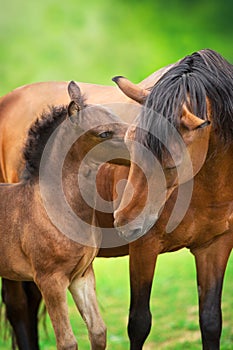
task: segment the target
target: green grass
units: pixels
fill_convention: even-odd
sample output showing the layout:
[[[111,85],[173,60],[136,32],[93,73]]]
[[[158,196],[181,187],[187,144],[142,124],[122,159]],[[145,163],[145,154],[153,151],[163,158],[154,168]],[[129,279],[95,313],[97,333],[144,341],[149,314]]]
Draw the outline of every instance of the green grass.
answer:
[[[151,332],[146,342],[144,349],[149,350],[159,349],[174,350],[186,349],[195,350],[201,350],[201,343],[198,319],[198,312],[194,262],[192,255],[185,250],[174,253],[166,254],[159,256],[154,281],[151,300],[151,307],[153,318],[153,323]],[[127,325],[129,302],[128,257],[123,258],[111,259],[96,259],[94,264],[97,282],[97,292],[100,310],[108,330],[108,349],[115,350],[124,350],[129,349],[129,343],[127,335]],[[233,319],[232,312],[233,306],[232,289],[233,267],[233,259],[231,256],[228,266],[225,278],[222,306],[223,312],[223,331],[221,341],[221,350],[231,350],[233,339]],[[74,333],[82,350],[86,350],[90,348],[86,328],[69,295],[70,317]],[[46,318],[48,334],[45,333],[42,324],[40,324],[40,342],[41,350],[55,350],[55,340],[52,328],[48,316]],[[0,341],[0,349],[5,350],[10,349],[10,340]]]
[[[143,1],[133,0],[94,0],[84,1],[70,0],[66,1],[58,0],[7,0],[0,0],[1,9],[0,14],[0,96],[16,87],[33,82],[52,80],[72,80],[90,82],[102,84],[111,84],[111,78],[115,75],[124,75],[136,82],[144,78],[162,66],[174,62],[192,52],[207,47],[217,50],[229,60],[233,62],[232,41],[233,28],[232,17],[233,4],[231,0],[224,0],[224,7],[219,0],[212,0],[210,5],[209,0],[197,0],[188,5],[185,0],[147,0]]]

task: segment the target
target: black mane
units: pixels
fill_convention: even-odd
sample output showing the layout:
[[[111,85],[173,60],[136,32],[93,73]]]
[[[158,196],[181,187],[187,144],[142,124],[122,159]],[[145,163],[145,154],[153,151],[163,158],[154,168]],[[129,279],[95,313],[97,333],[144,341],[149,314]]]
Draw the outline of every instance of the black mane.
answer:
[[[138,123],[141,128],[151,132],[147,133],[138,131],[136,136],[139,141],[144,143],[148,147],[160,158],[163,151],[163,147],[160,141],[151,134],[161,134],[162,140],[168,140],[170,136],[168,128],[164,127],[165,120],[170,122],[174,126],[178,128],[183,104],[185,104],[192,113],[203,119],[207,119],[207,111],[206,96],[210,102],[211,118],[213,122],[213,127],[216,133],[226,145],[230,144],[233,140],[233,65],[226,61],[221,55],[214,51],[209,49],[204,49],[187,56],[165,73],[154,86],[146,101],[144,110],[140,116]]]
[[[46,144],[49,138],[52,134],[55,129],[64,121],[67,115],[67,106],[53,106],[49,107],[49,111],[44,113],[33,123],[28,132],[27,140],[26,141],[23,152],[23,156],[26,163],[22,178],[25,180],[39,175],[39,168],[42,155]]]

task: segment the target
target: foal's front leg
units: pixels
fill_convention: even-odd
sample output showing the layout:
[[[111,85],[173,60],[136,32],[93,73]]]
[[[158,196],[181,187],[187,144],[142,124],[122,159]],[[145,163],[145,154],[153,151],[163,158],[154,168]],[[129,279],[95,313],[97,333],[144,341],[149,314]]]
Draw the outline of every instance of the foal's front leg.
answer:
[[[69,288],[75,302],[87,326],[92,350],[102,350],[106,348],[106,327],[101,317],[98,307],[96,296],[95,283],[95,279],[92,265],[90,265],[83,276],[75,278],[72,282]]]
[[[66,293],[69,283],[68,279],[63,276],[58,275],[54,275],[44,276],[41,278],[34,279],[40,289],[47,309],[49,315],[53,326],[56,338],[57,346],[57,350],[77,350],[77,343],[73,333],[69,319],[68,313],[68,309]]]
[[[199,298],[199,318],[202,337],[203,350],[220,350],[220,340],[222,328],[222,323],[221,300],[223,280],[228,259],[231,251],[232,243],[232,238],[228,233],[219,238],[207,247],[193,251],[195,257],[197,272],[197,278]]]
[[[96,297],[95,284],[95,278],[92,265],[90,265],[82,277],[76,277],[72,282],[69,288],[75,302],[81,314],[83,319],[86,323],[89,335],[92,350],[102,350],[106,348],[106,327],[104,323],[100,314],[98,306]]]

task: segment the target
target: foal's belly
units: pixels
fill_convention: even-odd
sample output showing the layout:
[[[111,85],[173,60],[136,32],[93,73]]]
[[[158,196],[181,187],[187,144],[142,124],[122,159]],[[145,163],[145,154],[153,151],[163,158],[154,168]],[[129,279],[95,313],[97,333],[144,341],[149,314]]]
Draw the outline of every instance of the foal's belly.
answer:
[[[33,275],[31,266],[22,251],[13,245],[11,245],[11,242],[8,242],[8,246],[7,248],[5,243],[3,245],[1,241],[0,262],[0,276],[9,279],[20,281],[29,281],[33,279]]]

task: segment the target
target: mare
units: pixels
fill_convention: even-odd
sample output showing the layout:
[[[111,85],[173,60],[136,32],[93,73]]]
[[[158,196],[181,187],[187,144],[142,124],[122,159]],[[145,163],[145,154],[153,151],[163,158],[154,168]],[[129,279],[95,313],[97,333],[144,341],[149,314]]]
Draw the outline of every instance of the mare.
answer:
[[[131,164],[127,183],[119,206],[114,214],[116,227],[121,235],[129,240],[131,288],[131,297],[130,316],[128,329],[130,338],[134,338],[131,349],[142,349],[142,333],[149,333],[151,322],[149,303],[153,275],[158,254],[174,251],[185,247],[189,249],[195,258],[199,301],[199,319],[204,350],[219,350],[222,326],[221,297],[225,270],[233,244],[233,89],[233,66],[218,53],[209,49],[204,49],[187,56],[160,78],[146,98],[145,107],[134,126],[128,129],[125,140],[130,152]],[[179,218],[179,210],[173,216],[177,201],[179,209],[188,199],[188,206]],[[135,331],[140,324],[143,332],[135,337]],[[178,198],[180,190],[183,190],[183,197]],[[127,204],[129,196],[132,200]],[[191,195],[186,191],[191,189]]]
[[[114,153],[114,148],[126,149],[123,140],[127,125],[119,122],[119,118],[103,107],[87,105],[81,94],[79,87],[72,81],[68,86],[68,90],[71,101],[68,106],[51,107],[49,111],[36,121],[29,130],[24,150],[25,166],[21,181],[16,184],[1,184],[0,189],[1,199],[0,204],[1,246],[0,269],[0,275],[5,278],[20,281],[34,281],[41,292],[54,329],[58,350],[77,349],[77,343],[70,324],[66,296],[67,289],[69,289],[78,308],[87,325],[91,345],[91,349],[106,349],[106,328],[99,312],[95,292],[95,282],[92,266],[92,261],[97,254],[102,234],[97,226],[94,210],[86,204],[77,185],[77,168],[89,186],[88,176],[98,165],[102,163],[105,152]],[[66,199],[69,204],[68,213],[73,211],[79,219],[72,223],[72,216],[67,214],[65,208],[56,193],[57,182],[61,183]],[[62,162],[62,171],[57,165]],[[84,169],[79,167],[84,163]],[[98,152],[94,150],[98,145]],[[66,231],[60,230],[64,226]],[[92,146],[94,151],[90,152]]]
[[[0,180],[3,182],[17,182],[25,165],[25,161],[22,155],[22,150],[28,130],[32,122],[43,112],[48,110],[48,105],[55,105],[68,104],[69,100],[69,95],[67,92],[67,82],[42,82],[23,86],[16,89],[0,98]],[[2,279],[2,297],[6,307],[6,315],[12,326],[16,339],[17,344],[20,350],[38,350],[38,330],[37,326],[38,322],[37,315],[41,299],[41,295],[36,285],[32,282],[22,282]],[[120,79],[121,83],[120,88],[124,90],[124,93],[116,87],[112,86],[107,86],[85,83],[77,83],[85,97],[87,103],[96,104],[111,104],[111,108],[124,120],[131,122],[137,114],[139,108],[147,89],[152,87],[162,74],[168,70],[171,66],[167,66],[155,72],[141,82],[137,85],[132,84],[126,79]],[[98,186],[103,197],[107,200],[111,201],[114,190],[116,179],[123,178],[127,178],[128,167],[110,164],[101,167],[98,178]],[[108,249],[102,247],[99,251],[98,256],[105,257],[114,257],[128,254],[128,245],[118,246]],[[113,218],[111,214],[98,213],[98,220],[101,221],[101,227],[113,227]]]

